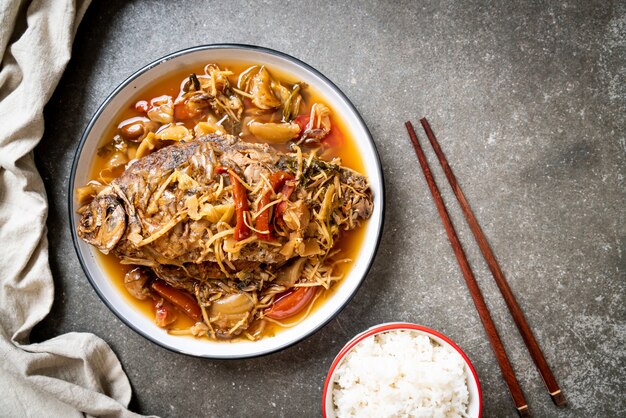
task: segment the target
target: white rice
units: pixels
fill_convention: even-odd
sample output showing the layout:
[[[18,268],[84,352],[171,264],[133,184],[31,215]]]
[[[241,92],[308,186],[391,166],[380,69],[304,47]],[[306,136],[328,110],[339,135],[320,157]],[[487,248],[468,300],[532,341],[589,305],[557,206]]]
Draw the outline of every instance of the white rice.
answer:
[[[345,357],[341,365],[336,370],[332,393],[336,416],[338,417],[467,417],[469,398],[464,361],[460,354],[450,347],[441,345],[427,336],[411,331],[387,331],[364,339]]]

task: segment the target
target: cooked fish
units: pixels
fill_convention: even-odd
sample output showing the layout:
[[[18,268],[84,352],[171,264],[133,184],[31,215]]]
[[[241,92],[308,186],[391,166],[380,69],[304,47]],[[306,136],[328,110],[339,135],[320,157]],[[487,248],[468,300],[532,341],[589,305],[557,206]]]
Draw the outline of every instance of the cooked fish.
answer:
[[[81,217],[77,228],[79,237],[106,254],[112,251],[123,263],[149,267],[160,278],[177,287],[192,290],[195,282],[218,278],[234,278],[249,284],[261,265],[265,271],[280,267],[293,257],[327,256],[342,230],[354,229],[372,213],[372,196],[366,177],[340,165],[340,160],[327,162],[294,146],[292,152],[282,153],[267,145],[244,142],[233,136],[215,134],[165,147],[129,164],[125,172],[98,193],[94,199],[79,210]]]

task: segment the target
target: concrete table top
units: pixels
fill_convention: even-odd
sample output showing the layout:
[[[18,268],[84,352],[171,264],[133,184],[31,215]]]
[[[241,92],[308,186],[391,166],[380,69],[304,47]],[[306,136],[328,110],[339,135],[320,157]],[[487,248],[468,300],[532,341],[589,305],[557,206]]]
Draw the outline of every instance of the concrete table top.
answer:
[[[52,312],[33,332],[34,342],[72,331],[93,332],[109,343],[120,359],[134,388],[131,410],[165,416],[320,416],[323,379],[336,353],[353,335],[373,325],[389,321],[409,321],[435,328],[457,342],[473,361],[483,386],[485,416],[515,417],[514,407],[467,290],[402,123],[427,116],[570,403],[560,411],[551,402],[474,241],[430,148],[424,148],[533,413],[542,417],[626,416],[626,355],[626,122],[626,3],[617,1],[519,2],[500,1],[342,2],[291,2],[113,1],[92,3],[78,31],[71,62],[45,113],[46,132],[36,154],[50,202],[49,220],[50,260],[55,279],[56,297]],[[194,45],[223,42],[257,44],[286,52],[316,67],[337,84],[361,112],[375,139],[386,175],[386,224],[378,256],[360,291],[340,315],[312,337],[284,351],[261,358],[238,361],[214,361],[187,357],[162,349],[130,330],[103,304],[89,284],[74,252],[68,223],[67,188],[71,163],[81,134],[92,114],[108,94],[133,71],[165,54]]]

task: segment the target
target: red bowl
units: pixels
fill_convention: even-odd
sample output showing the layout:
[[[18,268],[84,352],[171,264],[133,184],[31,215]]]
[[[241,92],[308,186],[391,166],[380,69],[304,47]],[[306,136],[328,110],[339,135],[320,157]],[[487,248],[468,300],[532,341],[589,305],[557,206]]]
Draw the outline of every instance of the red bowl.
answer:
[[[462,357],[465,363],[465,369],[469,394],[468,416],[472,418],[482,418],[482,393],[479,380],[476,372],[471,362],[467,356],[454,342],[444,335],[434,330],[417,324],[398,322],[386,323],[375,326],[357,335],[352,339],[339,351],[332,364],[327,375],[324,386],[322,400],[322,410],[324,418],[335,418],[334,407],[332,399],[332,384],[335,372],[338,367],[343,361],[346,355],[350,351],[363,340],[374,335],[394,330],[405,330],[416,331],[431,338],[443,346],[449,346],[458,352]]]

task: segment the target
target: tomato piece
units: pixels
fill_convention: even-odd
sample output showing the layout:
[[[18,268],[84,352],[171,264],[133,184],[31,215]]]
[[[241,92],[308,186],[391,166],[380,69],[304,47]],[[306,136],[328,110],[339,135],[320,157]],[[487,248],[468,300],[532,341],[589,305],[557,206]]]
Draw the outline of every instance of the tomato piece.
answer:
[[[293,316],[303,311],[312,301],[317,291],[317,287],[300,287],[288,291],[281,295],[265,312],[265,316],[277,320],[285,319]]]
[[[161,280],[155,280],[150,287],[165,299],[177,306],[193,319],[197,321],[201,321],[203,320],[201,308],[194,297],[187,293],[180,290],[176,289],[165,282]]]
[[[174,118],[180,121],[184,121],[196,118],[201,116],[205,114],[208,109],[208,103],[204,102],[194,101],[188,99],[174,105]]]
[[[337,148],[342,146],[345,142],[345,138],[342,131],[335,125],[332,125],[330,131],[327,136],[322,139],[322,142],[330,148]]]
[[[305,130],[310,121],[310,115],[300,115],[295,118],[293,122],[297,124],[300,128],[301,135]]]
[[[187,106],[186,103],[182,102],[184,103],[178,103],[174,105],[174,118],[177,120],[186,120],[191,119],[196,116],[196,113],[191,111],[190,110]]]

